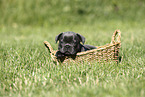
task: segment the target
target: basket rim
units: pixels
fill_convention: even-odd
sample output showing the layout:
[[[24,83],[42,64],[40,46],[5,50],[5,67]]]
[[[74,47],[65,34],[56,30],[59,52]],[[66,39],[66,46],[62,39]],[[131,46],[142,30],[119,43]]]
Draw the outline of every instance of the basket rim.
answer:
[[[88,51],[79,52],[75,55],[78,56],[79,56],[87,54],[98,51],[103,50],[107,48],[111,47],[118,44],[122,44],[119,42],[112,44],[108,44],[101,46],[97,46],[96,45],[97,49],[88,50]]]

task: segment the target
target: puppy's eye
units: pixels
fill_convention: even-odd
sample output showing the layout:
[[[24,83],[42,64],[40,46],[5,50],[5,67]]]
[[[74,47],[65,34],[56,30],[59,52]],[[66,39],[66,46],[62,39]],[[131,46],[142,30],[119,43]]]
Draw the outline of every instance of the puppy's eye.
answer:
[[[74,40],[74,44],[75,43],[78,41]]]
[[[63,40],[60,40],[60,43],[63,43]]]

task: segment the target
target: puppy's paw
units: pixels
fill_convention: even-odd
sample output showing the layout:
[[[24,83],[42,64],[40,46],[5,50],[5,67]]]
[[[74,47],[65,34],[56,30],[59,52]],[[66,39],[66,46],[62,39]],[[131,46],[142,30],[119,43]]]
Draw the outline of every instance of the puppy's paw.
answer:
[[[61,58],[65,56],[64,54],[59,51],[57,51],[55,55],[57,58]]]

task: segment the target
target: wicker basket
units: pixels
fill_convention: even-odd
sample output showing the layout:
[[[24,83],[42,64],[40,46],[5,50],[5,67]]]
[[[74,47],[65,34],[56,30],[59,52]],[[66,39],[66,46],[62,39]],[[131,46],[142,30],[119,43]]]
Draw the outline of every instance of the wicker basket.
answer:
[[[107,62],[113,60],[118,63],[119,59],[119,50],[121,46],[121,34],[120,30],[116,30],[113,34],[112,38],[111,43],[106,45],[101,46],[97,46],[96,45],[97,49],[90,50],[82,52],[77,53],[77,55],[75,56],[67,56],[63,58],[59,59],[56,58],[55,53],[58,51],[53,50],[53,49],[49,43],[50,42],[44,41],[44,43],[48,50],[54,63],[57,64],[65,63],[74,62],[89,62],[93,61],[102,62]]]

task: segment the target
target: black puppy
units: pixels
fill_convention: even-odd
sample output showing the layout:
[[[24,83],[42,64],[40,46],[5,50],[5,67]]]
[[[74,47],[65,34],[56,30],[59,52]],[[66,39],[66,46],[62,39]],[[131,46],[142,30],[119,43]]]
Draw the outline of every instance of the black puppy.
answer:
[[[95,46],[87,45],[82,45],[81,42],[84,44],[85,42],[85,37],[77,33],[75,33],[70,31],[68,32],[63,32],[56,36],[55,40],[57,44],[57,41],[59,41],[58,50],[56,54],[56,57],[59,58],[66,56],[74,56],[79,52],[85,51],[93,49],[97,49],[96,48]]]

